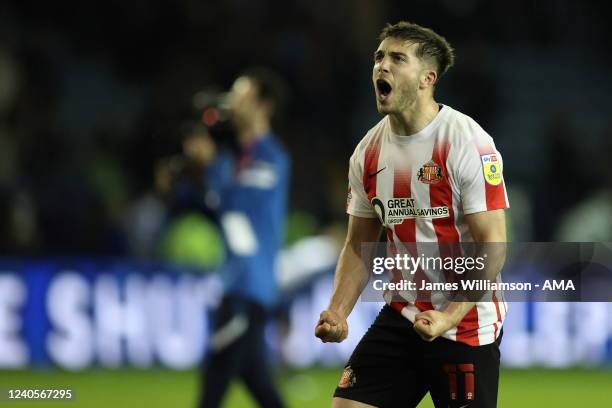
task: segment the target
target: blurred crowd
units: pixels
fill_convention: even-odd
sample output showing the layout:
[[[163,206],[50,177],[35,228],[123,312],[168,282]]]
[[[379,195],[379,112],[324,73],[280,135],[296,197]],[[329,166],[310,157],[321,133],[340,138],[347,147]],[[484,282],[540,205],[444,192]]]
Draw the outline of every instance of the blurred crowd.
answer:
[[[183,123],[200,120],[202,112],[194,108],[193,96],[203,89],[224,91],[246,66],[267,66],[279,72],[290,84],[290,98],[277,131],[293,159],[290,238],[323,232],[331,225],[343,223],[348,158],[360,137],[378,120],[370,81],[372,57],[383,24],[405,19],[436,29],[457,48],[457,66],[440,82],[437,99],[475,118],[494,138],[503,155],[510,198],[513,239],[526,241],[571,240],[612,240],[612,168],[608,156],[612,151],[612,122],[609,118],[607,98],[612,87],[610,54],[606,51],[611,39],[610,10],[601,2],[545,1],[488,2],[482,0],[387,2],[369,0],[313,1],[205,1],[193,0],[137,2],[104,1],[59,3],[26,1],[3,2],[0,6],[0,256],[85,254],[154,257],[179,249],[168,235],[180,228],[190,230],[195,253],[202,246],[197,237],[210,233],[203,214],[175,214],[156,187],[156,167],[160,160],[181,152]]]

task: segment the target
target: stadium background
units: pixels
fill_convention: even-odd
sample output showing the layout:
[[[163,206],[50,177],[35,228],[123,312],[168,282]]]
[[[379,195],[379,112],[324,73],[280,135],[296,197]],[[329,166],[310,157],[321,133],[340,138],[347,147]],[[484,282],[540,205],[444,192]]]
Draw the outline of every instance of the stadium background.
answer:
[[[292,97],[279,132],[293,159],[291,213],[280,278],[284,289],[284,311],[268,334],[282,390],[290,406],[326,406],[340,373],[339,368],[377,307],[363,303],[353,318],[350,342],[339,346],[319,345],[311,336],[313,322],[330,289],[331,271],[345,225],[346,162],[356,142],[377,119],[369,76],[377,35],[385,22],[406,19],[431,27],[446,36],[457,49],[457,64],[439,86],[437,99],[473,116],[493,137],[505,160],[505,172],[512,207],[509,214],[512,241],[612,241],[611,121],[606,97],[610,94],[610,11],[598,2],[544,1],[529,2],[441,1],[385,2],[369,1],[181,1],[171,2],[4,2],[0,7],[0,311],[0,386],[69,386],[76,390],[75,406],[192,406],[196,395],[196,362],[206,344],[206,311],[216,303],[219,288],[213,271],[219,257],[214,232],[204,216],[193,212],[168,213],[167,203],[156,192],[156,164],[180,150],[180,130],[185,121],[199,119],[202,111],[194,108],[195,94],[225,90],[244,68],[262,64],[278,70],[289,82]],[[503,347],[505,367],[500,390],[501,407],[600,406],[612,378],[612,307],[607,304],[514,304],[511,309]],[[232,391],[226,407],[250,406],[239,385]]]

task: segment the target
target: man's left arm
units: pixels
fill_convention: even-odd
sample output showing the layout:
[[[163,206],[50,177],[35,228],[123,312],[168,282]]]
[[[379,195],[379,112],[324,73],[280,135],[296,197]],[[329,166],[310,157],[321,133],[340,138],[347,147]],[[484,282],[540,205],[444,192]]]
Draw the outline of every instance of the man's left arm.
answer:
[[[506,235],[505,215],[503,209],[480,212],[466,215],[465,218],[475,242],[486,244],[481,246],[481,249],[486,247],[487,259],[483,273],[483,279],[494,281],[503,267],[506,253],[505,249]],[[459,292],[458,296],[463,299],[459,301],[451,301],[443,311],[431,310],[416,314],[414,326],[417,333],[426,341],[432,341],[450,329],[457,326],[463,318],[475,305],[474,292],[470,294]]]

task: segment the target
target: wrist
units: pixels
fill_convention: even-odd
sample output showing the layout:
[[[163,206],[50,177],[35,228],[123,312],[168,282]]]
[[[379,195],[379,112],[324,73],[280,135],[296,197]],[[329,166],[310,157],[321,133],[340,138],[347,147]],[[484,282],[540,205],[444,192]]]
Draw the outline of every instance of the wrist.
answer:
[[[475,303],[473,302],[451,302],[448,306],[443,312],[446,316],[449,321],[452,325],[452,327],[456,327],[461,321],[468,312],[474,307]]]
[[[460,322],[462,318],[461,318],[457,312],[453,311],[445,311],[441,312],[446,316],[447,321],[451,328],[456,327]]]
[[[329,311],[335,314],[340,318],[346,320],[348,314],[341,306],[337,306],[333,305],[330,304],[327,309]]]

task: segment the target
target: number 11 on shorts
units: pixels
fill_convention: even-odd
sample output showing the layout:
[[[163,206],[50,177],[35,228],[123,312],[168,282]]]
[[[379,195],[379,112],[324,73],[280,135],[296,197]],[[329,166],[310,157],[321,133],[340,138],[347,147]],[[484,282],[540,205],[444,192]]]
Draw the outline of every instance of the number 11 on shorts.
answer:
[[[463,379],[465,393],[464,397],[466,401],[474,401],[474,364],[444,364],[444,370],[448,377],[450,398],[452,400],[457,400],[458,384],[458,375],[462,375]]]

